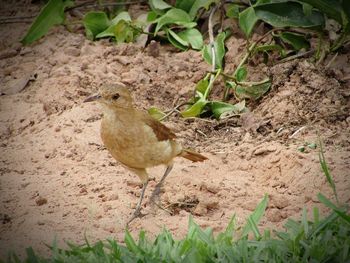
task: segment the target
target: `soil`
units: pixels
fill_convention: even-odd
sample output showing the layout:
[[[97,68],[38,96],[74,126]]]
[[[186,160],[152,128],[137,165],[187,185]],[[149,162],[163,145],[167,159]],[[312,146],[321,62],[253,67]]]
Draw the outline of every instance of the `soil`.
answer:
[[[40,253],[48,254],[47,244],[51,244],[55,238],[61,247],[68,241],[83,243],[86,236],[90,242],[111,237],[123,242],[125,224],[131,215],[141,190],[140,181],[111,157],[99,137],[101,112],[98,104],[82,102],[105,83],[120,81],[128,85],[138,108],[146,110],[153,105],[165,111],[191,99],[195,85],[210,69],[197,51],[180,52],[170,46],[154,44],[144,48],[137,44],[116,45],[106,40],[95,42],[86,39],[82,27],[72,33],[62,26],[55,27],[44,38],[29,46],[22,46],[19,41],[29,27],[29,23],[0,24],[0,68],[0,129],[0,258],[5,257],[10,249],[23,256],[26,247],[31,246]],[[177,157],[173,170],[164,185],[160,201],[168,211],[152,207],[147,199],[165,170],[164,166],[150,169],[152,177],[143,208],[144,217],[136,219],[128,228],[134,236],[143,228],[151,239],[165,227],[178,238],[185,236],[190,214],[201,227],[212,227],[216,233],[223,230],[234,214],[238,225],[242,225],[265,194],[269,194],[269,206],[259,226],[264,227],[282,228],[287,217],[299,219],[304,206],[310,212],[313,206],[319,207],[324,214],[327,210],[318,201],[316,196],[320,191],[334,201],[332,191],[319,167],[319,148],[307,147],[311,143],[318,143],[318,136],[323,140],[326,158],[337,188],[340,202],[350,204],[350,66],[350,53],[348,48],[317,66],[303,59],[270,66],[257,62],[249,67],[251,80],[269,76],[274,80],[270,92],[260,100],[248,104],[250,112],[238,117],[229,118],[219,121],[211,119],[183,119],[177,113],[170,116],[164,123],[176,133],[181,143],[204,154],[210,159],[203,163],[194,163]],[[245,41],[238,33],[227,41],[226,70],[232,72],[245,51]],[[39,6],[35,4],[14,4],[9,1],[1,9],[0,16],[22,16],[38,12]],[[223,92],[219,81],[213,91],[214,98]],[[298,151],[299,146],[305,146],[305,152]]]

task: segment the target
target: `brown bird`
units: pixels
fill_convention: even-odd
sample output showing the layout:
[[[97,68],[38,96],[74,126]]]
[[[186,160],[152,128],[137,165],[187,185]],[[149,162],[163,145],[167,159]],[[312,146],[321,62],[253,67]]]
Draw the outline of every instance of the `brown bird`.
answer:
[[[163,164],[167,166],[165,173],[157,185],[151,197],[151,201],[158,194],[163,183],[173,167],[173,159],[178,156],[188,159],[194,162],[202,162],[208,158],[198,153],[183,148],[179,143],[175,141],[176,136],[171,130],[147,113],[134,108],[132,98],[130,93],[124,84],[119,83],[107,85],[101,87],[98,94],[88,97],[84,102],[97,101],[101,103],[103,108],[103,116],[100,133],[104,144],[113,157],[131,171],[138,175],[144,185],[137,205],[133,215],[128,223],[140,216],[141,206],[149,179],[146,169]]]

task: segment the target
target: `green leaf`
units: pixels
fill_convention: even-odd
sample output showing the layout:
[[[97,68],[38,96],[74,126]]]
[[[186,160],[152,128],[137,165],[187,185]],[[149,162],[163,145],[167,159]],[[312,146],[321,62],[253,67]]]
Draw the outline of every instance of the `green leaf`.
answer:
[[[181,9],[187,12],[188,13],[191,9],[193,5],[196,1],[197,0],[177,0],[175,4],[175,7],[179,9]]]
[[[233,113],[235,114],[239,114],[247,110],[245,106],[245,102],[244,100],[234,105],[227,103],[218,101],[214,101],[210,103],[210,107],[212,111],[215,118],[219,119],[223,117]]]
[[[49,0],[45,6],[42,9],[39,14],[35,19],[33,23],[29,29],[27,33],[21,41],[24,45],[30,44],[37,40],[43,36],[47,33],[49,29],[55,25],[62,24],[65,18],[64,9],[69,6],[72,6],[73,1],[57,0]]]
[[[109,27],[110,23],[110,22],[105,12],[88,12],[90,13],[86,13],[83,19],[83,23],[86,30],[86,34],[89,39],[94,40],[97,35],[105,30]]]
[[[97,34],[95,38],[111,37],[115,37],[117,43],[128,43],[134,41],[135,37],[137,36],[138,32],[131,27],[128,21],[122,20],[121,19],[118,23],[109,27],[104,31],[98,34]]]
[[[148,114],[152,116],[154,119],[159,120],[163,119],[166,115],[164,112],[159,109],[155,107],[152,107],[148,109]]]
[[[167,12],[156,20],[157,21],[157,25],[155,31],[156,34],[163,26],[170,24],[172,24],[181,25],[190,28],[196,26],[196,23],[192,23],[190,18],[188,14],[184,11],[180,9],[172,8]]]
[[[96,38],[100,38],[107,37],[115,36],[115,32],[119,30],[117,29],[122,26],[122,23],[118,23],[121,21],[131,21],[131,18],[128,12],[124,11],[120,13],[114,18],[114,19],[109,22],[110,24],[110,26],[105,30],[96,35]]]
[[[209,83],[208,78],[208,74],[207,77],[203,79],[200,80],[196,85],[195,90],[202,94],[203,97],[206,93],[208,88]]]
[[[127,21],[131,21],[131,18],[128,12],[127,11],[123,11],[119,13],[116,17],[111,20],[111,25],[117,24],[118,22],[122,20]]]
[[[314,7],[306,3],[302,3],[303,11],[306,16],[310,16],[312,13],[312,11]]]
[[[239,25],[242,31],[243,31],[247,38],[250,36],[253,30],[255,25],[259,19],[258,18],[255,13],[255,11],[253,7],[249,7],[240,13],[239,14]]]
[[[315,143],[310,143],[306,145],[311,149],[316,149],[317,148],[317,144]]]
[[[150,0],[148,1],[150,8],[151,6],[151,9],[157,13],[158,12],[162,10],[165,10],[171,8],[172,6],[162,0]]]
[[[282,40],[282,41],[291,45],[292,45],[295,50],[308,49],[310,48],[310,44],[306,39],[304,35],[290,32],[282,32],[282,33],[278,35]]]
[[[280,45],[276,44],[268,44],[264,45],[260,45],[256,47],[255,46],[254,53],[259,52],[277,51],[278,51],[282,57],[285,55],[285,51]]]
[[[203,98],[202,98],[197,101],[197,102],[192,105],[187,109],[181,112],[181,115],[185,118],[191,117],[195,117],[199,116],[202,112],[205,106],[207,105],[208,101]]]
[[[271,81],[269,80],[268,80],[265,82],[256,84],[252,83],[244,83],[248,85],[243,86],[241,85],[237,85],[236,90],[235,88],[236,96],[241,99],[247,98],[255,100],[259,99],[261,97],[270,89],[271,85]]]
[[[305,146],[299,146],[297,149],[298,151],[303,153],[304,151],[305,153]]]
[[[325,14],[329,17],[335,20],[342,25],[343,25],[342,16],[341,17],[342,8],[339,0],[299,0],[299,2],[307,3],[308,4],[316,8]],[[347,2],[349,0],[343,0],[343,3]]]
[[[132,252],[136,254],[140,251],[140,249],[137,245],[133,238],[128,230],[126,230],[125,233],[124,241],[128,249]]]
[[[216,38],[214,44],[215,56],[215,60],[216,68],[222,69],[223,65],[223,59],[225,55],[225,42],[226,34],[225,32],[221,32]],[[202,53],[203,56],[207,63],[212,64],[212,53],[210,44],[205,46],[204,47]]]
[[[242,231],[242,236],[247,236],[250,231],[254,230],[252,227],[252,223],[254,223],[254,225],[258,225],[258,224],[266,209],[268,202],[268,196],[266,193],[263,199],[258,205],[254,211],[249,217],[250,221],[251,220],[250,224],[249,221],[247,222]]]
[[[186,50],[189,44],[188,42],[184,40],[180,37],[173,31],[171,29],[167,29],[166,31],[167,33],[167,37],[171,44],[178,48],[182,50]]]
[[[330,173],[324,154],[323,145],[321,140],[319,140],[320,149],[319,150],[319,160],[321,167],[322,170],[327,180],[333,191],[335,197],[338,203],[338,197],[336,187],[332,176]]]
[[[323,14],[318,11],[314,10],[310,16],[306,16],[303,11],[303,8],[301,4],[296,2],[283,2],[279,3],[270,3],[266,4],[258,5],[254,7],[255,13],[258,18],[271,25],[278,28],[289,27],[295,27],[310,28],[319,29],[324,27],[325,22]]]
[[[149,11],[147,15],[147,21],[150,22],[155,22],[156,18],[157,20],[158,15],[157,13],[153,11]]]
[[[348,223],[350,224],[350,215],[346,214],[343,210],[339,208],[334,204],[327,198],[321,193],[318,193],[317,198],[318,196],[319,201],[325,205],[333,210],[336,214],[342,218]]]
[[[237,4],[229,4],[227,7],[226,12],[226,16],[230,18],[234,18],[238,19],[239,17],[240,9],[239,11],[240,6]]]
[[[204,9],[208,10],[211,4],[215,3],[219,3],[219,0],[196,0],[192,6],[190,12],[189,10],[189,14],[192,20],[196,17],[197,13],[200,8],[204,8]]]
[[[235,76],[237,81],[240,82],[245,80],[247,76],[248,72],[247,73],[247,68],[245,66],[241,66],[243,67],[240,67],[237,71]]]
[[[178,36],[185,41],[190,44],[190,46],[194,49],[198,50],[202,49],[203,45],[203,38],[201,33],[195,28],[191,28],[187,29],[178,33]]]

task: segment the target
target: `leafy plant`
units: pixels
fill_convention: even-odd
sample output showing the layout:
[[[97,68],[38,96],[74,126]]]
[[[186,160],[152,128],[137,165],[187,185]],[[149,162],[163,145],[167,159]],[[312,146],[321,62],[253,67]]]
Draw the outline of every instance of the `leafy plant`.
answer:
[[[49,0],[43,8],[40,13],[36,18],[25,36],[21,41],[24,44],[30,44],[37,40],[46,34],[52,26],[61,24],[64,22],[65,18],[64,10],[65,8],[73,5],[73,2],[69,0]]]
[[[116,43],[133,42],[142,34],[147,34],[149,39],[153,37],[167,40],[174,46],[181,50],[193,49],[201,50],[204,60],[212,66],[211,72],[198,82],[195,88],[195,95],[189,102],[189,106],[180,113],[184,117],[196,117],[208,114],[218,119],[240,114],[247,111],[246,100],[258,100],[268,92],[271,86],[271,80],[267,78],[253,82],[249,81],[247,65],[252,57],[262,54],[266,62],[277,57],[270,54],[277,54],[279,59],[288,59],[289,55],[302,54],[311,48],[310,37],[319,38],[319,44],[315,54],[316,59],[321,60],[329,50],[334,51],[338,49],[350,40],[350,1],[335,0],[251,0],[248,5],[246,1],[241,1],[226,4],[218,0],[178,0],[172,2],[161,0],[148,0],[150,11],[141,18],[132,19],[127,11],[121,11],[116,15],[112,15],[103,11],[91,11],[86,13],[82,22],[86,30],[87,37],[92,40],[97,40],[101,38],[112,38]],[[234,72],[225,72],[225,56],[226,52],[225,41],[230,35],[229,30],[219,30],[214,38],[214,28],[227,17],[237,19],[239,26],[248,39],[247,50]],[[36,19],[22,42],[28,44],[42,37],[52,26],[64,23],[65,19],[64,11],[68,8],[74,8],[73,1],[63,0],[49,0]],[[340,26],[340,32],[336,32],[339,37],[330,45],[322,45],[325,41],[326,21],[333,18]],[[211,100],[210,93],[221,75],[225,89],[222,100]],[[272,29],[255,41],[251,41],[251,36],[257,25],[262,23]],[[204,44],[203,36],[199,29],[203,27],[203,21],[208,21],[209,44]],[[230,102],[231,93],[235,100]],[[217,17],[213,23],[214,12]]]

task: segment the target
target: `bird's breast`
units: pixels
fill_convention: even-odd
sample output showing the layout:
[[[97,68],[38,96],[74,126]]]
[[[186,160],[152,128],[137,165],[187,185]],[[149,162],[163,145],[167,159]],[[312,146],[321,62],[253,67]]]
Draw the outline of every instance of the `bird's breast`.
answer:
[[[169,140],[159,141],[156,136],[151,127],[146,124],[141,120],[130,115],[120,115],[104,114],[101,125],[101,137],[106,147],[114,158],[127,166],[135,168],[145,168],[168,163],[181,151],[175,141]]]

